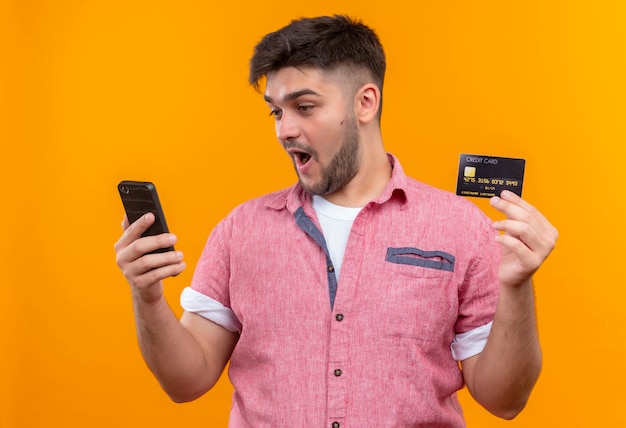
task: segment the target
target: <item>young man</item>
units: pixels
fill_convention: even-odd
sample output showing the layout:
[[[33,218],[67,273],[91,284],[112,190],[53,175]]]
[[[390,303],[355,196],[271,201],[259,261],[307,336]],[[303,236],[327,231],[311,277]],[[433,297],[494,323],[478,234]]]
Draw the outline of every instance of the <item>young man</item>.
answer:
[[[379,122],[386,57],[375,33],[362,23],[343,16],[301,19],[264,38],[256,47],[250,68],[250,82],[263,93],[275,122],[276,135],[292,161],[299,180],[294,186],[242,204],[214,228],[196,268],[191,285],[180,298],[185,311],[179,322],[163,298],[162,279],[181,273],[185,265],[179,252],[143,255],[174,243],[174,234],[139,238],[154,219],[149,214],[130,226],[124,221],[125,232],[116,244],[117,262],[131,286],[140,345],[147,364],[174,401],[189,401],[201,396],[214,385],[229,360],[229,376],[235,388],[230,425],[236,427],[296,426],[301,427],[434,426],[461,427],[465,422],[455,393],[466,384],[476,400],[498,417],[513,418],[523,409],[541,370],[541,353],[536,330],[532,276],[554,247],[558,233],[538,211],[509,191],[491,201],[508,219],[492,224],[472,203],[406,177],[398,160],[384,149]]]

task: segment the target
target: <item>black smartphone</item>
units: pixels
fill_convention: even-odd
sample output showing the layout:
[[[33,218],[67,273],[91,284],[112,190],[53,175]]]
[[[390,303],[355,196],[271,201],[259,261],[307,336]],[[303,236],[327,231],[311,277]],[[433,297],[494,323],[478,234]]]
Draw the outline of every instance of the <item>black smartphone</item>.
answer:
[[[155,217],[155,221],[141,236],[151,236],[169,232],[161,204],[154,184],[150,182],[123,180],[118,185],[118,190],[128,219],[131,224],[148,212],[152,212]],[[174,246],[155,250],[150,253],[159,253],[169,251],[174,251]]]

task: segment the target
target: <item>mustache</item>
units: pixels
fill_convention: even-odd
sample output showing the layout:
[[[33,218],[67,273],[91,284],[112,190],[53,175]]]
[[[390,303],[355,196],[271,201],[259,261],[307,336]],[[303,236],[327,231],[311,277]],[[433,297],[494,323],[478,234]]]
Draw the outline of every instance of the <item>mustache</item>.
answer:
[[[295,150],[308,154],[312,157],[316,157],[317,154],[316,151],[309,146],[299,142],[296,140],[288,140],[284,142],[283,146],[285,150]]]

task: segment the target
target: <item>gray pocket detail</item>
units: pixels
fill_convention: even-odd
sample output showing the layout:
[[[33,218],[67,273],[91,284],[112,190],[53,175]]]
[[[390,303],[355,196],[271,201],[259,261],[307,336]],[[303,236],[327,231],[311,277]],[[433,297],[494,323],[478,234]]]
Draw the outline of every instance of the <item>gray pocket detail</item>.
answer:
[[[455,257],[448,253],[441,251],[426,251],[411,247],[395,248],[389,248],[387,250],[386,261],[393,263],[400,264],[417,266],[446,271],[453,272],[454,270]]]

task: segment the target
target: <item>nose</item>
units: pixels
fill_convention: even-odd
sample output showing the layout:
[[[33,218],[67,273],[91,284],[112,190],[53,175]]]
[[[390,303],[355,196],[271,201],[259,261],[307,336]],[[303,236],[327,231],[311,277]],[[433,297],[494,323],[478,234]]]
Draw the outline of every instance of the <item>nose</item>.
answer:
[[[276,120],[275,126],[276,130],[276,134],[279,141],[283,142],[289,139],[296,139],[299,135],[299,130],[296,119],[293,115],[283,112],[280,118]]]

